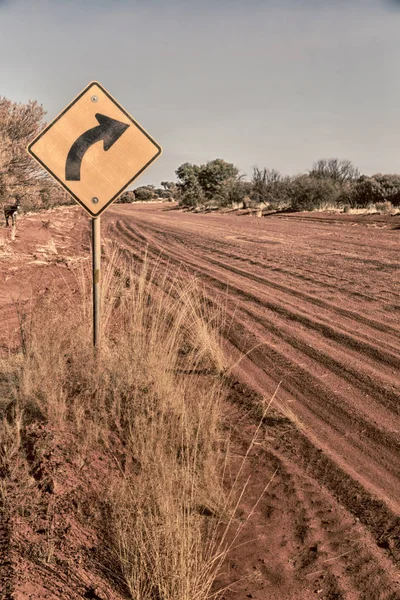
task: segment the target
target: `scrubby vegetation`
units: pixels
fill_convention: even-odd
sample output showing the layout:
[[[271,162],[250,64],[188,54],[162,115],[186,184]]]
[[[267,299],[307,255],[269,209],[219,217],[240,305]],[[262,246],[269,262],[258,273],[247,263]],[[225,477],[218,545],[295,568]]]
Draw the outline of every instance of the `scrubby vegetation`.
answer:
[[[141,202],[164,199],[165,200],[173,200],[176,193],[176,184],[172,182],[163,181],[165,182],[161,182],[161,188],[157,188],[153,185],[140,186],[133,190],[130,190],[123,192],[118,200],[119,203],[126,203]]]
[[[201,166],[185,163],[175,171],[178,179],[176,197],[182,206],[200,209],[240,206],[244,208],[259,207],[271,210],[282,210],[307,211],[323,209],[338,209],[346,211],[361,208],[389,212],[400,207],[400,175],[378,174],[372,176],[360,175],[358,170],[350,161],[334,158],[318,160],[309,172],[291,177],[282,175],[279,171],[273,169],[254,167],[251,181],[245,181],[235,166],[220,159],[213,160]]]

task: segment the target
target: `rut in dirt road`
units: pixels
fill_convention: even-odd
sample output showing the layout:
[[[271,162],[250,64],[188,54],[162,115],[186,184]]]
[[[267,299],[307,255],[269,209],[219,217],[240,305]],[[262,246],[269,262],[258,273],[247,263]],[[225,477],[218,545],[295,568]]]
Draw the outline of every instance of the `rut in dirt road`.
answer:
[[[375,545],[366,529],[328,493],[315,477],[324,473],[319,469],[315,470],[315,463],[308,454],[306,464],[296,461],[285,447],[288,429],[294,434],[293,425],[273,410],[265,422],[266,442],[258,444],[243,475],[243,480],[252,474],[256,483],[246,501],[246,508],[250,511],[260,492],[266,473],[276,472],[267,493],[260,503],[253,528],[244,535],[240,542],[245,544],[258,534],[258,541],[249,552],[249,558],[244,561],[244,572],[251,581],[253,573],[257,575],[258,586],[243,584],[239,593],[228,596],[229,600],[241,599],[250,592],[253,597],[274,600],[308,599],[316,594],[328,600],[351,598],[389,600],[394,600],[398,597],[397,572],[391,561],[384,557],[379,546]],[[235,439],[244,439],[247,423],[241,410],[243,402],[247,408],[250,402],[256,401],[242,384],[234,383],[230,400],[235,406],[231,419]],[[241,546],[237,552],[233,552],[232,560],[243,565],[243,555]],[[297,445],[298,440],[292,444],[294,449]],[[243,452],[247,449],[244,441]]]

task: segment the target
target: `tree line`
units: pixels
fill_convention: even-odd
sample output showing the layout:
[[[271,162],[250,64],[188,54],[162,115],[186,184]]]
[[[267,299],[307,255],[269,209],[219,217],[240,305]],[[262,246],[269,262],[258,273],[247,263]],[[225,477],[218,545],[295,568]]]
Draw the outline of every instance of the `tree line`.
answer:
[[[201,165],[184,163],[177,170],[176,199],[183,207],[198,207],[260,206],[273,210],[287,210],[305,211],[331,207],[341,208],[346,211],[351,208],[367,208],[373,206],[383,210],[400,206],[400,175],[390,174],[361,175],[351,161],[335,158],[317,160],[308,172],[294,176],[283,175],[275,169],[254,167],[251,180],[246,182],[236,166],[221,159],[216,159]]]
[[[283,175],[275,169],[254,167],[250,181],[241,175],[237,166],[218,158],[201,165],[185,162],[176,169],[177,182],[163,181],[159,188],[152,185],[140,186],[121,195],[119,202],[130,202],[156,199],[177,200],[181,206],[193,208],[246,207],[259,206],[274,210],[313,210],[326,207],[338,207],[343,209],[375,207],[384,209],[400,206],[400,175],[388,174],[362,175],[351,161],[335,158],[321,159],[315,162],[310,171],[294,176]],[[25,210],[33,210],[61,204],[75,203],[71,198],[26,152],[27,145],[45,125],[44,121],[45,111],[35,100],[21,105],[0,96],[0,203],[3,204],[18,196],[22,199],[22,205]]]

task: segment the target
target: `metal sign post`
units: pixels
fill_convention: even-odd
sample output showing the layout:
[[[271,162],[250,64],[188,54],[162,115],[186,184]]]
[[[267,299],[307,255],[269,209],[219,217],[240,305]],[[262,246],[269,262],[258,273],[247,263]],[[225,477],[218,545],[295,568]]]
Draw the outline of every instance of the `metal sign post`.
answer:
[[[28,153],[92,216],[93,293],[93,339],[95,347],[100,343],[100,259],[101,255],[100,234],[100,216],[143,171],[161,155],[162,148],[98,82],[92,82],[27,146]]]
[[[100,280],[101,248],[100,225],[100,217],[92,218],[92,273],[93,295],[93,343],[95,348],[98,348],[100,342],[101,304],[101,284]]]

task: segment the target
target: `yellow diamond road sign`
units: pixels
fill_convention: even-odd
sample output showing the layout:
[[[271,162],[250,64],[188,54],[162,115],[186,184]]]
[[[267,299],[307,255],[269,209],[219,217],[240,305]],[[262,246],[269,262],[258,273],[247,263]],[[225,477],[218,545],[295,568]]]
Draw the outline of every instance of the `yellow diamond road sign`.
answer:
[[[97,217],[161,154],[162,149],[150,136],[117,102],[98,82],[92,82],[29,144],[28,151],[52,177],[56,179],[92,217]]]

